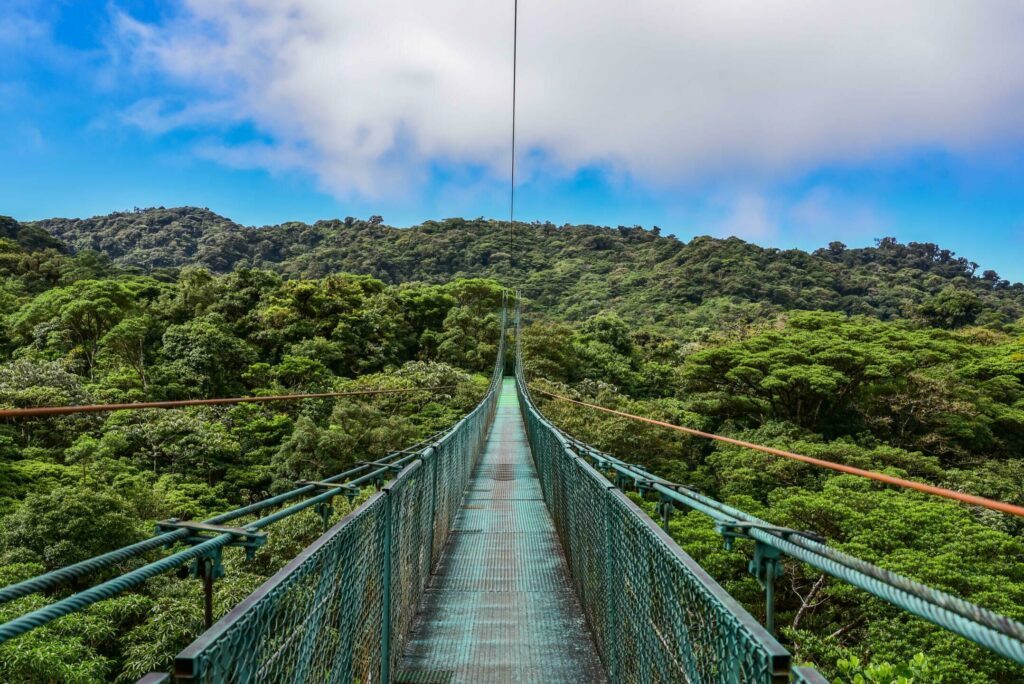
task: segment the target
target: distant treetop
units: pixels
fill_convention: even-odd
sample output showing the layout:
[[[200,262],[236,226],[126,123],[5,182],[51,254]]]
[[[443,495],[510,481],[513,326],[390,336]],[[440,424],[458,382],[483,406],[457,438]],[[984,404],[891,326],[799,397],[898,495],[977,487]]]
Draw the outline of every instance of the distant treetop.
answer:
[[[16,233],[27,248],[63,245],[75,252],[90,250],[109,256],[115,264],[153,270],[198,265],[222,274],[243,267],[270,269],[292,277],[320,277],[339,272],[371,275],[389,283],[447,281],[456,277],[485,277],[507,282],[511,263],[513,281],[538,306],[565,318],[583,319],[610,307],[625,318],[670,324],[710,299],[721,297],[761,304],[778,310],[815,309],[870,315],[883,319],[913,318],[933,324],[955,327],[969,321],[987,324],[1011,323],[1024,316],[1024,285],[1003,279],[990,269],[977,276],[977,264],[933,243],[900,243],[893,237],[878,238],[874,247],[851,248],[837,241],[813,252],[760,247],[736,238],[697,237],[687,242],[638,226],[555,225],[549,222],[517,223],[514,253],[510,261],[507,221],[451,218],[400,230],[384,224],[382,217],[285,223],[257,228],[243,226],[202,207],[158,208],[81,219],[49,219],[28,224],[0,223],[0,238]]]

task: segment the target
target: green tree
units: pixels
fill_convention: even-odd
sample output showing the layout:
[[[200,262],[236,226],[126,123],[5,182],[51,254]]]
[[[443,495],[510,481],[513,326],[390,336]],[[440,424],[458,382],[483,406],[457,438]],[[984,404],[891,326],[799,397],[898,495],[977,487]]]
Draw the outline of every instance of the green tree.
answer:
[[[132,281],[102,280],[83,280],[66,287],[52,289],[38,296],[14,314],[9,323],[18,341],[26,343],[31,341],[45,349],[71,353],[73,357],[81,359],[87,374],[92,375],[101,338],[137,305],[137,299],[144,290],[153,286],[142,278]]]
[[[273,459],[277,477],[287,482],[303,479],[319,480],[342,471],[355,460],[354,451],[357,440],[335,424],[325,428],[320,428],[310,418],[300,417],[295,425],[294,431],[282,444],[280,449]]]
[[[124,499],[108,491],[99,490],[94,485],[87,487],[58,487],[46,493],[29,493],[16,511],[4,517],[0,530],[0,541],[5,549],[26,549],[50,570],[81,561],[91,557],[135,542],[143,537],[129,505]]]
[[[484,315],[470,307],[458,306],[450,309],[444,320],[443,331],[439,338],[438,355],[441,360],[459,367],[475,371],[484,371],[493,365],[498,346],[498,338],[499,320],[494,312]]]
[[[147,344],[152,333],[154,325],[152,319],[147,316],[137,316],[123,319],[107,332],[99,341],[100,353],[108,358],[112,365],[122,363],[128,365],[137,375],[144,392],[148,390],[149,384],[147,372]]]
[[[224,396],[244,389],[240,379],[242,372],[256,360],[256,352],[249,344],[233,335],[221,316],[213,314],[169,327],[163,337],[161,355],[170,362],[163,370],[165,377],[187,395]]]
[[[930,325],[947,328],[958,328],[973,323],[982,309],[982,304],[978,295],[972,292],[950,286],[935,295],[930,297],[919,306],[918,311],[922,318]]]

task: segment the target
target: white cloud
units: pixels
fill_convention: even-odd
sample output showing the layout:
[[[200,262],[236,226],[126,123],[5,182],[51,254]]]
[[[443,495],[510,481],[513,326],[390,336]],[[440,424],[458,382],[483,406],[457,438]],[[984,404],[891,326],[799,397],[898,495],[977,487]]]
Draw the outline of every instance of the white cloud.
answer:
[[[885,234],[891,228],[886,217],[869,201],[829,185],[816,185],[802,192],[791,195],[784,193],[768,193],[750,188],[718,193],[707,203],[705,223],[715,235],[723,237],[734,236],[762,244],[776,243],[781,236],[799,236],[806,239],[823,241],[844,240],[859,242]]]
[[[725,206],[726,210],[724,216],[714,227],[714,234],[724,237],[734,236],[759,243],[778,234],[777,211],[761,193],[741,192],[730,200]]]
[[[887,229],[886,221],[874,207],[850,196],[833,187],[821,185],[810,189],[786,210],[788,223],[803,235],[818,237],[824,240],[846,239],[855,240],[878,236]]]
[[[5,52],[9,50],[23,50],[41,41],[49,42],[49,27],[44,19],[33,12],[31,7],[24,3],[13,0],[11,6],[5,9],[0,26],[0,51]]]
[[[561,0],[555,3],[520,1],[520,149],[537,150],[552,170],[565,172],[600,163],[649,183],[664,184],[736,173],[752,178],[799,172],[819,164],[865,160],[915,146],[934,146],[963,151],[1024,133],[1024,4],[1018,0],[833,0],[633,0]],[[511,53],[511,2],[489,3],[461,0],[185,0],[186,11],[160,25],[142,24],[122,14],[115,21],[126,52],[119,57],[142,76],[157,74],[203,93],[200,101],[169,116],[163,104],[141,104],[135,122],[151,128],[247,121],[273,143],[235,153],[253,164],[300,166],[333,192],[378,195],[421,180],[431,163],[469,163],[488,167],[497,178],[507,174]]]
[[[245,114],[225,100],[202,100],[179,107],[173,108],[159,98],[145,98],[136,101],[121,113],[120,121],[137,127],[149,133],[162,134],[178,128],[208,125],[213,126],[238,123],[246,119]]]

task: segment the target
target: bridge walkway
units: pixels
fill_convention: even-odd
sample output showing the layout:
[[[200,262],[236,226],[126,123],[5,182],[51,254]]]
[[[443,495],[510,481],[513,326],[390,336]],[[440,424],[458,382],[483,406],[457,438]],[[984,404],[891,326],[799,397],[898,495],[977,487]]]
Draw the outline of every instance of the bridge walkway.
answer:
[[[462,506],[437,567],[425,592],[395,680],[398,684],[472,682],[476,684],[602,682],[606,679],[569,578],[565,557],[544,500],[530,450],[513,379],[505,377],[494,422],[484,452],[472,476]]]

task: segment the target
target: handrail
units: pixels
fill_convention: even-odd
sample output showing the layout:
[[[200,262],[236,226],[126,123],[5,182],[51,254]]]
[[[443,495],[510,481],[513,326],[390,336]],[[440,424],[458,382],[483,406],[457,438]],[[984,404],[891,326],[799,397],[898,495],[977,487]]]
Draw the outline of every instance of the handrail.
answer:
[[[441,436],[417,450],[409,449],[395,465],[403,466],[394,478],[330,529],[176,656],[174,668],[176,681],[320,681],[389,681],[420,599],[458,509],[473,466],[480,453],[496,408],[504,364],[507,312],[503,306],[500,340],[488,391],[477,406]]]
[[[752,539],[758,547],[770,549],[776,555],[782,553],[861,589],[893,605],[957,634],[1018,663],[1024,663],[1024,624],[985,608],[915,581],[830,547],[816,534],[782,528],[701,494],[692,488],[660,478],[638,465],[629,463],[602,452],[553,426],[554,430],[598,470],[615,473],[618,485],[630,484],[642,493],[648,491],[655,492],[672,507],[699,511],[714,519],[718,529],[728,542],[737,537]],[[754,554],[762,559],[755,569],[766,590],[767,612],[770,618],[774,614],[772,575],[765,572],[773,561],[770,554]],[[522,366],[521,349],[517,353],[517,381],[522,384],[522,393],[532,403]]]
[[[220,550],[235,541],[236,535],[224,533],[191,547],[21,616],[0,625],[0,644],[59,618],[140,585],[149,579],[183,565],[197,558]],[[42,591],[155,549],[186,540],[191,534],[187,529],[178,529],[96,557],[0,589],[0,603]],[[294,499],[319,489],[314,485],[307,485],[291,491],[209,519],[203,523],[220,524]],[[278,521],[345,493],[341,488],[329,490],[245,525],[246,529],[259,530]],[[344,482],[352,487],[379,481],[391,470],[387,467],[379,467],[352,479],[354,475],[371,467],[364,465],[325,479],[324,482]],[[402,456],[393,461],[393,465],[404,465],[415,457],[398,453],[386,457]]]
[[[873,480],[905,489],[909,489],[936,496],[1017,516],[1024,517],[1024,507],[1009,503],[910,480],[826,460],[807,456],[788,451],[703,431],[621,411],[582,401],[532,386],[532,390],[549,397],[595,410],[702,438],[721,442],[809,464],[821,468],[828,469]]]
[[[749,682],[787,682],[793,675],[791,654],[768,631],[599,470],[573,451],[571,440],[540,413],[530,396],[523,369],[520,317],[517,312],[516,383],[544,496],[565,550],[571,577],[579,595],[600,656],[611,682],[645,681],[652,673],[656,681]]]
[[[197,537],[193,531],[182,527],[165,532],[159,531],[154,537],[0,589],[0,604],[46,590],[164,546],[170,546],[179,542],[192,542],[191,547],[150,563],[16,618],[0,625],[0,644],[52,621],[142,584],[151,578],[200,558],[217,556],[226,546],[239,545],[239,533],[227,532],[208,537]],[[280,520],[317,505],[324,505],[336,496],[353,493],[360,486],[375,482],[382,485],[394,472],[421,458],[424,451],[439,443],[438,435],[451,433],[466,421],[464,416],[453,428],[440,432],[405,449],[393,452],[376,462],[364,463],[317,483],[304,484],[290,491],[205,520],[202,524],[218,526],[239,518],[303,498],[289,506],[244,525],[244,530],[254,533]],[[480,405],[467,415],[472,415],[493,394],[496,383],[500,384],[503,363],[505,314],[503,312],[499,353],[488,390]],[[291,399],[304,398],[305,395],[288,395],[284,397],[260,397],[206,400],[190,400],[186,404]],[[120,405],[108,405],[98,410],[119,410]],[[345,484],[349,487],[325,488],[329,483]],[[349,393],[325,393],[343,396]],[[128,408],[141,408],[137,403]],[[429,388],[412,388],[416,391]]]
[[[769,546],[866,591],[896,606],[913,613],[1018,662],[1024,663],[1024,625],[1007,617],[837,550],[816,539],[814,534],[798,530],[782,529],[756,517],[717,501],[685,486],[663,480],[634,464],[629,464],[594,449],[576,439],[566,436],[583,455],[602,467],[607,468],[645,488],[649,488],[679,507],[703,512],[723,526],[721,531],[742,530],[737,536],[744,536]]]
[[[158,548],[168,546],[189,536],[188,531],[183,529],[161,534],[134,544],[4,587],[0,589],[0,604],[55,587],[62,584]],[[310,484],[289,491],[210,518],[202,522],[209,524],[220,525],[268,508],[272,508],[318,490],[318,486]],[[354,468],[324,479],[324,483],[339,483],[346,482],[351,486],[356,486],[360,483],[348,478],[365,473],[359,481],[373,481],[386,473],[383,467],[366,473],[372,467],[368,464],[360,464]],[[393,452],[381,460],[397,459],[402,456],[403,452]],[[442,431],[412,446],[417,446],[431,442]],[[0,626],[0,644],[9,637],[5,636],[4,626]],[[333,490],[332,497],[345,492],[341,490]],[[292,509],[283,509],[278,516]],[[297,512],[309,506],[292,511]]]

